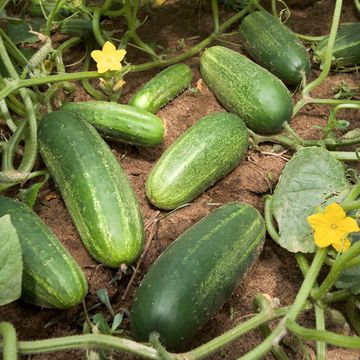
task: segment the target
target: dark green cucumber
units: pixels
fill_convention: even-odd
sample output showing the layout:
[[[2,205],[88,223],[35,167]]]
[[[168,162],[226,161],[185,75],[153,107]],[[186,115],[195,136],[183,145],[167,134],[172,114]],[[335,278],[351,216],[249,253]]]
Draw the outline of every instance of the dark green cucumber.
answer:
[[[200,62],[201,75],[207,84],[220,102],[227,110],[240,116],[245,122],[248,128],[261,133],[276,133],[281,131],[283,123],[290,120],[292,115],[292,100],[289,92],[283,83],[276,77],[265,69],[256,64],[244,56],[227,48],[219,46],[215,46],[207,49],[202,55]]]
[[[110,102],[100,101],[90,101],[86,102],[73,102],[65,104],[61,109],[74,113],[93,125],[96,129],[106,137],[111,139],[128,143],[135,145],[148,146],[155,146],[162,143],[164,136],[164,126],[162,120],[155,115],[147,111],[130,106]]]
[[[155,206],[164,209],[174,209],[194,199],[208,188],[235,168],[243,158],[248,146],[248,132],[244,123],[237,115],[223,112],[209,115],[201,119],[178,138],[162,155],[149,174],[146,184],[146,192],[149,199]]]
[[[303,75],[308,76],[310,72],[311,66],[310,60],[306,49],[298,39],[294,33],[292,32],[276,18],[270,14],[264,11],[255,11],[244,18],[241,23],[239,30],[246,50],[249,54],[256,62],[270,71],[285,83],[292,85],[297,85],[303,80]]]
[[[92,24],[92,22],[90,19],[78,18],[70,18],[61,22],[58,28],[58,31],[62,34],[83,38],[81,39],[85,40],[90,40],[94,39]]]
[[[333,55],[332,66],[337,67],[355,66],[360,64],[360,22],[356,23],[348,23],[343,25],[338,31],[335,41],[333,49]],[[328,45],[329,35],[322,40],[315,46],[314,55],[315,60],[319,63],[323,63],[325,61],[326,51]]]
[[[37,306],[64,309],[77,305],[82,301],[86,294],[88,289],[87,282],[79,266],[57,238],[37,215],[28,207],[24,204],[20,202],[10,198],[0,196],[0,217],[6,214],[10,215],[12,223],[16,229],[21,244],[23,263],[22,296],[24,300]]]
[[[140,208],[135,195],[124,172],[108,146],[92,126],[72,113],[65,111],[56,111],[46,115],[40,122],[38,134],[40,153],[49,171],[60,191],[69,212],[84,243],[90,254],[98,261],[110,267],[118,267],[123,263],[129,264],[137,259],[143,247],[144,231]]]
[[[150,268],[149,272],[145,276],[136,292],[131,312],[131,326],[134,337],[140,341],[147,341],[152,332],[160,333],[160,341],[168,348],[172,349],[187,342],[219,309],[230,296],[251,265],[255,261],[261,250],[265,234],[265,226],[262,217],[256,209],[244,203],[230,203],[219,208],[184,232],[176,241],[172,243]]]
[[[169,67],[159,73],[142,87],[129,101],[129,105],[146,110],[150,112],[155,113],[178,95],[189,86],[192,78],[192,72],[189,66],[185,64],[177,64]]]

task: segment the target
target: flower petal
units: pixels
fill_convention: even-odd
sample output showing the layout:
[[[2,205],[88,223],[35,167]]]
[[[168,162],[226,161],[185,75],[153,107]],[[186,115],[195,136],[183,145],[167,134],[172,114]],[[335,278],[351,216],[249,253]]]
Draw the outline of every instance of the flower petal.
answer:
[[[109,69],[109,64],[103,61],[97,63],[97,68],[99,73],[104,73],[108,71]]]
[[[322,228],[330,228],[331,224],[326,216],[322,213],[317,213],[307,217],[308,224],[309,223],[313,230],[316,230]]]
[[[107,41],[106,41],[103,47],[102,52],[105,55],[110,56],[112,57],[116,51],[116,49],[114,45],[111,42]]]
[[[340,240],[337,235],[336,231],[330,230],[332,229],[328,229],[326,230],[316,230],[314,233],[314,238],[315,242],[318,247],[322,248],[339,241]]]
[[[123,65],[119,62],[113,61],[110,65],[109,70],[121,70],[122,66]]]
[[[356,232],[360,231],[360,229],[355,219],[354,219],[350,217],[346,217],[337,224],[338,228],[338,230],[344,232],[342,233],[348,234],[346,233]]]
[[[115,54],[114,55],[114,59],[115,57],[117,61],[121,62],[125,56],[127,52],[125,51],[127,50],[121,49],[120,50],[116,50]]]
[[[349,239],[346,238],[342,240],[337,242],[335,242],[331,245],[336,249],[337,252],[343,252],[343,253],[348,250],[351,245],[351,243]]]
[[[101,61],[101,60],[103,57],[102,51],[98,50],[95,50],[91,52],[91,57],[97,62]]]
[[[330,205],[326,207],[324,212],[326,217],[328,218],[331,223],[335,224],[340,221],[342,220],[346,217],[346,213],[345,212],[341,206],[335,202]]]

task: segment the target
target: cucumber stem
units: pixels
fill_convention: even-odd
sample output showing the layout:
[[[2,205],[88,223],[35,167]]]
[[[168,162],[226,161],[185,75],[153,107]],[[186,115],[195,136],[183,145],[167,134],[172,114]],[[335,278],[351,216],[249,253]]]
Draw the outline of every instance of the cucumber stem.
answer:
[[[314,285],[323,263],[326,257],[327,252],[326,248],[319,249],[317,251],[311,266],[292,305],[287,313],[270,335],[259,345],[239,359],[237,360],[252,360],[259,359],[267,353],[275,343],[279,343],[286,334],[286,323],[289,319],[295,321],[306,301]]]
[[[214,33],[218,33],[219,29],[219,15],[218,4],[218,0],[211,0],[212,11],[213,15],[214,29]]]
[[[315,341],[322,341],[332,345],[349,348],[360,349],[360,337],[356,336],[350,336],[340,335],[330,331],[324,331],[320,330],[308,329],[299,325],[292,319],[288,319],[286,322],[286,327],[294,334],[306,340]]]
[[[332,59],[333,48],[335,41],[338,27],[341,13],[342,4],[342,0],[336,0],[333,18],[332,21],[331,31],[330,32],[328,45],[327,47],[325,60],[322,72],[320,73],[319,77],[309,84],[303,89],[302,94],[304,97],[307,96],[325,80],[329,73],[331,65]]]
[[[350,247],[347,251],[339,256],[335,261],[329,273],[320,286],[320,287],[313,292],[312,296],[315,301],[318,301],[325,297],[330,288],[334,285],[345,266],[348,262],[360,254],[360,242],[357,242]]]
[[[15,329],[13,325],[7,322],[0,322],[0,335],[2,335],[3,339],[3,345],[2,343],[3,351],[2,349],[3,355],[3,359],[6,360],[16,360],[17,358],[17,342],[16,333]]]

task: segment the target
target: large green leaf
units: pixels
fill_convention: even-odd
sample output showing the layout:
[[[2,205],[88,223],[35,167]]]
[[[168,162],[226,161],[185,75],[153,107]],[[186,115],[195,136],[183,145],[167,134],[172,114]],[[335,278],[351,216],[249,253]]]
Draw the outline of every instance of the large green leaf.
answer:
[[[340,161],[336,160],[326,149],[318,147],[302,148],[289,162],[284,169],[274,193],[271,204],[273,214],[277,222],[280,236],[279,245],[291,252],[300,252],[307,253],[316,251],[311,229],[306,218],[317,211],[317,207],[337,201],[341,201],[350,189],[350,184],[347,182],[343,166]]]
[[[38,36],[30,32],[31,29],[39,32],[41,27],[43,23],[43,19],[39,19],[35,19],[27,20],[17,19],[13,19],[9,20],[5,29],[5,32],[9,38],[13,41],[14,44],[29,43],[34,43],[40,40],[39,39]]]
[[[356,294],[360,294],[360,265],[343,270],[343,271],[335,285],[337,288],[342,289],[349,289],[352,293]],[[350,238],[353,245],[356,241],[360,241],[360,232],[356,233],[351,234]]]
[[[10,215],[6,215],[0,218],[0,306],[16,300],[21,296],[21,289],[23,265],[22,260],[21,247],[16,230],[12,224],[10,219]]]

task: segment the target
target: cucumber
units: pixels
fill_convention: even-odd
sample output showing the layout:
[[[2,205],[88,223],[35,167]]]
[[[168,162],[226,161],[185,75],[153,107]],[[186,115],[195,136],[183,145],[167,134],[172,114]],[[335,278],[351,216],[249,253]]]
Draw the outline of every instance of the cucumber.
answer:
[[[206,83],[220,102],[227,110],[240,116],[245,122],[248,128],[261,133],[276,133],[281,131],[283,123],[290,120],[292,115],[292,102],[290,94],[286,87],[279,79],[269,72],[242,55],[225,47],[215,46],[206,50],[202,55],[200,61],[201,74]]]
[[[87,292],[88,288],[87,282],[80,268],[76,262],[58,239],[38,216],[28,207],[24,204],[16,200],[9,198],[0,196],[0,217],[6,214],[10,215],[12,223],[16,229],[21,244],[23,263],[22,296],[24,300],[37,306],[63,309],[71,307],[81,303]]]
[[[335,41],[333,49],[333,54],[332,67],[342,67],[360,65],[360,22],[357,23],[349,23],[345,24],[338,30]],[[325,61],[326,51],[328,45],[329,35],[317,44],[314,50],[314,57],[315,61],[321,64]]]
[[[146,110],[150,112],[155,113],[178,95],[189,86],[192,79],[192,72],[189,66],[185,64],[177,64],[169,67],[159,73],[143,86],[129,101],[129,105]]]
[[[206,116],[196,123],[184,133],[164,152],[149,174],[146,184],[146,191],[148,198],[152,204],[161,209],[174,209],[194,199],[208,188],[235,168],[244,157],[248,146],[248,136],[247,129],[243,121],[237,115],[223,112]]]
[[[272,15],[264,11],[255,11],[244,18],[239,29],[242,40],[246,50],[253,59],[259,64],[267,69],[285,83],[291,85],[298,85],[302,80],[302,75],[309,76],[311,65],[307,51],[298,39],[295,34],[282,24]]]
[[[74,113],[93,125],[103,136],[113,140],[120,141],[135,145],[146,146],[155,146],[162,143],[164,136],[164,126],[162,120],[153,114],[144,110],[135,108],[127,105],[123,105],[111,102],[101,101],[89,101],[87,102],[73,102],[63,105],[61,109]]]
[[[187,342],[219,309],[230,296],[243,276],[260,253],[264,241],[265,227],[262,217],[256,209],[246,203],[230,203],[217,209],[187,230],[169,246],[150,268],[136,292],[131,312],[131,327],[134,337],[140,341],[147,341],[152,332],[159,333],[161,343],[171,350]]]
[[[72,36],[79,37],[84,40],[90,40],[94,39],[93,29],[92,26],[92,22],[90,19],[78,18],[70,18],[61,22],[58,28],[58,31],[62,34]]]
[[[91,256],[107,266],[117,268],[123,263],[129,264],[137,259],[143,247],[144,235],[144,228],[138,202],[134,193],[124,172],[108,146],[92,126],[72,113],[65,111],[56,111],[48,114],[40,121],[38,135],[40,153],[51,175],[59,189],[69,212],[84,243]]]

